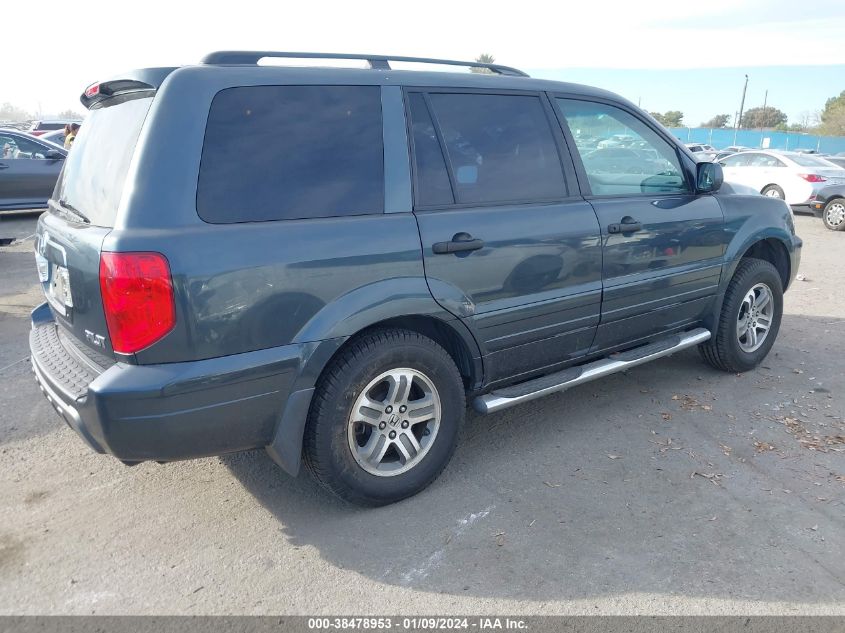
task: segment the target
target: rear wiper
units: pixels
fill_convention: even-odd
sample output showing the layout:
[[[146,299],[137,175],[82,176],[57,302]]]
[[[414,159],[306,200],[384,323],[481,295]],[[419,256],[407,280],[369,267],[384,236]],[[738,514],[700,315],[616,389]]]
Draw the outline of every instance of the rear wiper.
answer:
[[[62,209],[68,211],[72,214],[76,216],[84,222],[90,225],[90,219],[83,213],[77,209],[63,198],[58,201]]]

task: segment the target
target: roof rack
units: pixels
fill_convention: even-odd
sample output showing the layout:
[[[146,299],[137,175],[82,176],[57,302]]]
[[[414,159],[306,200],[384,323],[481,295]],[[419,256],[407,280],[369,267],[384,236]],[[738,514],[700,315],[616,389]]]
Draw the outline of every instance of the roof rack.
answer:
[[[336,59],[344,59],[363,60],[367,61],[371,69],[390,70],[390,61],[459,66],[473,68],[484,68],[501,75],[529,77],[528,74],[518,69],[497,64],[426,58],[399,56],[301,52],[254,51],[218,51],[206,55],[200,63],[211,65],[247,65],[256,64],[263,58]]]

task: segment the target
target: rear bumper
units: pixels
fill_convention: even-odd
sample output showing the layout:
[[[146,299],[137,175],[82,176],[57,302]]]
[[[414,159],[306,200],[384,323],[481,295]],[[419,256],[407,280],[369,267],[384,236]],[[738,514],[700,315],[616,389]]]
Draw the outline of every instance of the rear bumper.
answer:
[[[43,393],[59,414],[93,450],[130,462],[150,460],[168,461],[215,455],[269,446],[277,437],[283,412],[291,392],[298,389],[302,371],[317,344],[298,344],[199,361],[142,366],[116,363],[104,369],[82,357],[67,342],[63,344],[45,305],[33,311],[30,345],[33,371]],[[289,452],[298,458],[302,433],[297,437],[284,438],[299,444]],[[295,464],[281,464],[288,470],[298,470],[298,460]],[[301,430],[304,420],[295,420],[293,426]]]

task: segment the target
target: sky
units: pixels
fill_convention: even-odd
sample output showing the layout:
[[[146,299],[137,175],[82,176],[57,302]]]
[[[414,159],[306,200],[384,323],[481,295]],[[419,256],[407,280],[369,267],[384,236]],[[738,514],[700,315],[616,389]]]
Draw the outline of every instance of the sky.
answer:
[[[133,3],[97,0],[77,0],[71,4],[47,0],[39,3],[37,15],[74,16],[67,28],[56,24],[47,31],[18,28],[2,30],[3,55],[0,59],[0,103],[7,101],[34,112],[53,113],[69,108],[81,110],[78,98],[85,86],[132,68],[192,64],[210,51],[228,49],[380,53],[473,60],[480,52],[492,53],[498,62],[524,69],[533,76],[585,83],[617,92],[651,111],[682,110],[687,124],[695,125],[720,113],[733,114],[738,108],[746,72],[750,77],[745,108],[762,105],[765,89],[769,90],[768,103],[785,111],[794,122],[804,113],[821,110],[825,100],[845,89],[845,3],[841,0],[708,0],[702,3],[679,0],[629,0],[621,2],[470,2],[430,0],[424,3],[343,1],[206,2],[149,0]],[[3,9],[4,24],[28,24],[34,19],[32,6],[19,2]]]

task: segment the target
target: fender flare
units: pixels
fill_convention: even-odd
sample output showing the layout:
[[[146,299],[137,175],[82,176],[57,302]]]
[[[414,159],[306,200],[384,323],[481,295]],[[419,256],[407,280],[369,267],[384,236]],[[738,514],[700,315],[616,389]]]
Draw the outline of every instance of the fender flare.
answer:
[[[432,297],[425,279],[414,277],[406,277],[383,280],[354,289],[323,308],[306,323],[293,341],[314,349],[306,357],[278,420],[271,442],[266,448],[268,454],[280,467],[292,476],[296,476],[300,469],[304,431],[317,380],[332,358],[349,338],[370,327],[389,320],[404,317],[429,317],[448,325],[462,340],[480,367],[481,350],[469,330],[460,320],[440,306]]]

